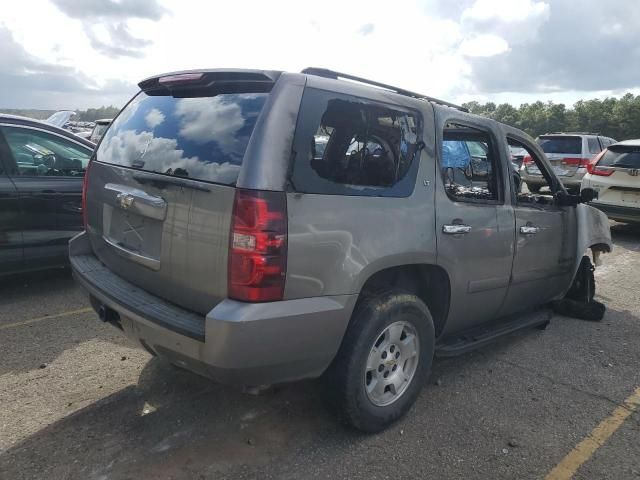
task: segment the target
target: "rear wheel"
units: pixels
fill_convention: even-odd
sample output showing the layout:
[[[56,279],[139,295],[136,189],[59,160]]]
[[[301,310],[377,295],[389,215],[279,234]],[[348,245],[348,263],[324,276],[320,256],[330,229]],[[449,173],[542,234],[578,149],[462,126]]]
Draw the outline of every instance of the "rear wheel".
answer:
[[[338,354],[324,377],[329,405],[348,424],[362,431],[373,432],[380,431],[398,419],[408,411],[418,396],[431,367],[434,351],[435,339],[433,321],[427,306],[415,295],[396,290],[365,298],[357,307]]]
[[[533,185],[527,184],[528,190],[532,193],[539,193],[541,188],[541,186],[539,185]]]

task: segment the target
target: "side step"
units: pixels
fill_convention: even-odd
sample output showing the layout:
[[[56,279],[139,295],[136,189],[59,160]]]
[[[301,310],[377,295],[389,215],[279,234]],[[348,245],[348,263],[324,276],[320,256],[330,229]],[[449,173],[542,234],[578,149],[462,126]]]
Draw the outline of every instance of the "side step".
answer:
[[[549,322],[553,314],[552,310],[546,308],[541,310],[510,316],[501,320],[497,323],[490,324],[486,324],[446,338],[436,345],[436,356],[441,357],[450,357],[463,354],[486,345],[498,338],[526,328],[539,327],[544,328]]]

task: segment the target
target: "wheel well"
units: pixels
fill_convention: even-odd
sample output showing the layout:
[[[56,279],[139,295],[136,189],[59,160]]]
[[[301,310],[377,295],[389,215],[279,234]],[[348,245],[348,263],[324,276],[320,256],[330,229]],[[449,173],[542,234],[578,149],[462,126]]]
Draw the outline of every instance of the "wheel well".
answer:
[[[361,291],[359,300],[380,291],[391,287],[401,289],[412,293],[419,297],[428,307],[433,318],[436,336],[440,336],[444,328],[449,308],[450,294],[450,282],[446,271],[437,265],[423,265],[415,264],[388,268],[375,273],[366,281]]]
[[[609,253],[611,250],[610,246],[604,243],[599,243],[592,245],[589,247],[593,252],[597,251],[607,253]]]

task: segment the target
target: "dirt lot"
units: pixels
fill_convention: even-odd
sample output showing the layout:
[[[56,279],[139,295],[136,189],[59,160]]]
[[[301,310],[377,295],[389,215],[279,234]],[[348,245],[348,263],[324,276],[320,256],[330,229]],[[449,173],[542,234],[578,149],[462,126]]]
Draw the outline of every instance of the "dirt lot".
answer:
[[[0,284],[0,479],[64,479],[333,478],[393,479],[410,478],[543,478],[556,479],[573,477],[580,479],[640,479],[640,408],[631,414],[640,398],[640,348],[640,230],[616,224],[613,229],[616,251],[604,257],[605,265],[597,271],[599,297],[609,308],[601,324],[555,316],[548,330],[519,333],[476,352],[458,358],[436,361],[431,379],[408,417],[382,434],[366,436],[343,429],[323,410],[318,384],[310,382],[286,386],[261,396],[250,396],[171,367],[130,344],[114,328],[101,324],[88,308],[88,301],[64,271],[5,279]]]

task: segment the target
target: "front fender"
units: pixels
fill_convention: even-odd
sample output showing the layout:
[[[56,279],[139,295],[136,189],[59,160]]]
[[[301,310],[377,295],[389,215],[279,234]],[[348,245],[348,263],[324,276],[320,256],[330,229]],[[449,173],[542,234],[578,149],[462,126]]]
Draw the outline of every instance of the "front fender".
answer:
[[[595,208],[585,204],[578,204],[576,207],[576,216],[577,240],[575,261],[573,267],[573,274],[571,278],[574,279],[583,256],[587,253],[590,248],[593,248],[600,252],[611,252],[613,247],[608,217],[602,212]]]

